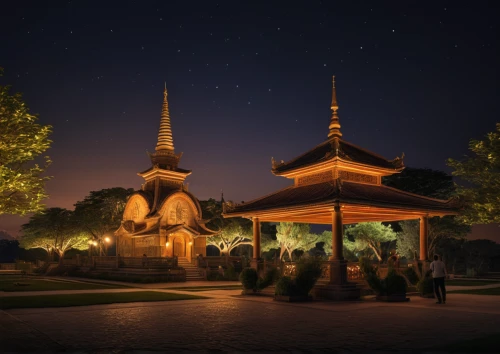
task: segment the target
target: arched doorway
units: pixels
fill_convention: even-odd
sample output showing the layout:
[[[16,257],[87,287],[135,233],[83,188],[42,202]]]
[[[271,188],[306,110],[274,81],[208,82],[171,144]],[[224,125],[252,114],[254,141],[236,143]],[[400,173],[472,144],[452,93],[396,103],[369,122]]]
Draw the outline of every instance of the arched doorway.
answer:
[[[186,245],[185,238],[182,236],[175,236],[173,242],[173,255],[179,257],[186,257]]]

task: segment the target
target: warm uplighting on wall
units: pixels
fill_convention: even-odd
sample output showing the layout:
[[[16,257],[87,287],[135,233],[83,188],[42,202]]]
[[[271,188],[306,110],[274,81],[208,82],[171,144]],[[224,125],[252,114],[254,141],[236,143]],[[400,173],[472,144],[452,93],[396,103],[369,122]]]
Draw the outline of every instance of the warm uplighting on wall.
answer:
[[[192,241],[191,242],[190,240],[189,245],[192,245]]]
[[[166,247],[168,247],[170,243],[168,242],[166,242]]]

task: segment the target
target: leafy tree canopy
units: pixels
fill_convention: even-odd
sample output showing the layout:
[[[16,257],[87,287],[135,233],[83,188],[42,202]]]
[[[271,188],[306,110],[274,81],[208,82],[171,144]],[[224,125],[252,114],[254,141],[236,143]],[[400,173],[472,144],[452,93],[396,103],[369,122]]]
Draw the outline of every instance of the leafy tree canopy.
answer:
[[[51,132],[51,126],[37,124],[37,116],[30,114],[26,105],[23,101],[20,93],[10,95],[10,86],[0,86],[0,130],[1,134],[0,145],[0,214],[11,214],[24,215],[28,213],[39,211],[43,209],[42,200],[47,197],[45,190],[45,182],[50,177],[43,177],[42,174],[50,163],[50,159],[46,155],[43,167],[30,162],[49,148],[51,141],[47,138]],[[0,77],[2,72],[0,67]]]
[[[277,225],[276,240],[269,238],[262,238],[261,243],[261,251],[268,251],[272,249],[280,249],[280,259],[284,258],[286,253],[291,261],[292,259],[292,253],[296,250],[308,251],[315,246],[317,242],[320,242],[318,235],[310,233],[310,228],[309,224],[286,222],[282,222]]]
[[[408,192],[438,199],[449,199],[453,194],[455,189],[452,177],[444,172],[443,171],[421,168],[414,168],[406,167],[401,173],[397,173],[389,176],[383,177],[383,184],[388,186]]]
[[[470,231],[471,231],[470,226],[461,222],[454,216],[446,216],[441,218],[438,217],[430,218],[428,226],[428,251],[427,258],[431,259],[433,255],[437,253],[439,244],[443,242],[444,239],[458,239],[465,238]],[[399,223],[401,230],[398,234],[397,245],[397,250],[399,254],[408,258],[409,259],[413,259],[415,255],[420,256],[420,247],[419,220],[406,220]]]
[[[252,221],[247,219],[239,218],[229,218],[224,224],[218,235],[207,238],[207,245],[212,245],[219,249],[221,255],[224,254],[229,256],[232,250],[241,245],[252,245],[253,236]]]
[[[343,254],[344,258],[350,261],[358,261],[360,254],[364,254],[364,252],[355,250],[352,246],[353,243],[349,241],[345,232],[344,231],[343,240]],[[332,231],[326,230],[319,234],[319,242],[323,242],[323,249],[326,255],[332,255]],[[346,226],[344,226],[345,231]]]
[[[477,224],[500,223],[500,123],[497,123],[495,131],[488,133],[484,140],[470,140],[469,149],[472,153],[472,156],[466,156],[460,161],[448,158],[447,164],[455,170],[451,173],[467,183],[467,185],[459,185],[456,192],[466,201],[466,207],[460,218],[460,219],[469,224]]]
[[[203,201],[199,201],[202,211],[202,218],[207,221],[206,226],[213,230],[222,230],[225,221],[230,220],[222,218],[222,206],[221,202],[211,198]]]
[[[76,228],[72,218],[74,212],[61,208],[50,208],[32,216],[27,224],[22,225],[22,235],[20,241],[20,246],[26,249],[39,248],[46,250],[49,255],[53,251],[57,253],[62,261],[65,252],[71,249],[77,249],[82,250],[88,248],[88,236],[80,231]]]
[[[213,230],[219,231],[219,234],[207,238],[207,245],[211,245],[217,248],[221,254],[230,255],[231,251],[242,245],[252,245],[253,236],[252,221],[244,218],[228,218],[226,219],[222,217],[222,203],[212,198],[204,201],[200,201],[200,205],[202,209],[202,217],[207,221],[206,226]]]
[[[132,189],[126,189],[118,187],[97,191],[93,191],[82,201],[78,201],[75,205],[75,221],[80,229],[87,234],[93,239],[99,241],[101,245],[104,234],[113,232],[119,227],[128,197],[135,191]]]
[[[383,259],[383,243],[395,240],[397,236],[390,226],[383,225],[381,222],[365,222],[347,227],[345,233],[349,241],[343,243],[349,249],[362,251],[369,247],[380,263]]]

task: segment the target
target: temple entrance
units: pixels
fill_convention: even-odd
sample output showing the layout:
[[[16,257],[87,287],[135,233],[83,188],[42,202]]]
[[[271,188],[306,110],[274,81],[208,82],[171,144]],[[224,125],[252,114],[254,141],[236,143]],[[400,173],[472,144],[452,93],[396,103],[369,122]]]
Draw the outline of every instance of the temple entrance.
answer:
[[[173,255],[179,257],[186,257],[186,244],[185,240],[183,236],[176,236],[173,241]]]

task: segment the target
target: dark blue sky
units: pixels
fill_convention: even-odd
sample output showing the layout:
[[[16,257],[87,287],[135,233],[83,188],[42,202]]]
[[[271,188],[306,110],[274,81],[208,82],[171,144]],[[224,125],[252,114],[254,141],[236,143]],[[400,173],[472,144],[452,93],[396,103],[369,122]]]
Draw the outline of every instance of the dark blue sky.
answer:
[[[163,83],[167,84],[175,150],[184,154],[179,167],[194,170],[188,180],[191,190],[199,199],[218,198],[223,188],[226,200],[249,200],[288,185],[288,180],[271,175],[271,158],[289,160],[327,139],[330,115],[331,75],[336,75],[341,129],[344,139],[391,159],[404,153],[406,166],[431,168],[450,172],[445,163],[448,157],[459,158],[466,153],[469,139],[480,138],[494,129],[499,116],[499,12],[494,2],[481,1],[473,4],[453,1],[414,2],[388,1],[217,1],[13,1],[3,5],[0,17],[0,65],[6,69],[0,83],[12,85],[14,91],[22,92],[31,112],[39,114],[41,124],[53,124],[52,147],[48,152],[53,161],[48,173],[55,177],[47,184],[50,197],[46,205],[70,208],[91,191],[114,186],[139,188],[143,180],[135,174],[151,166],[145,150],[154,151],[160,117]],[[13,233],[23,219],[0,216],[0,228]]]

